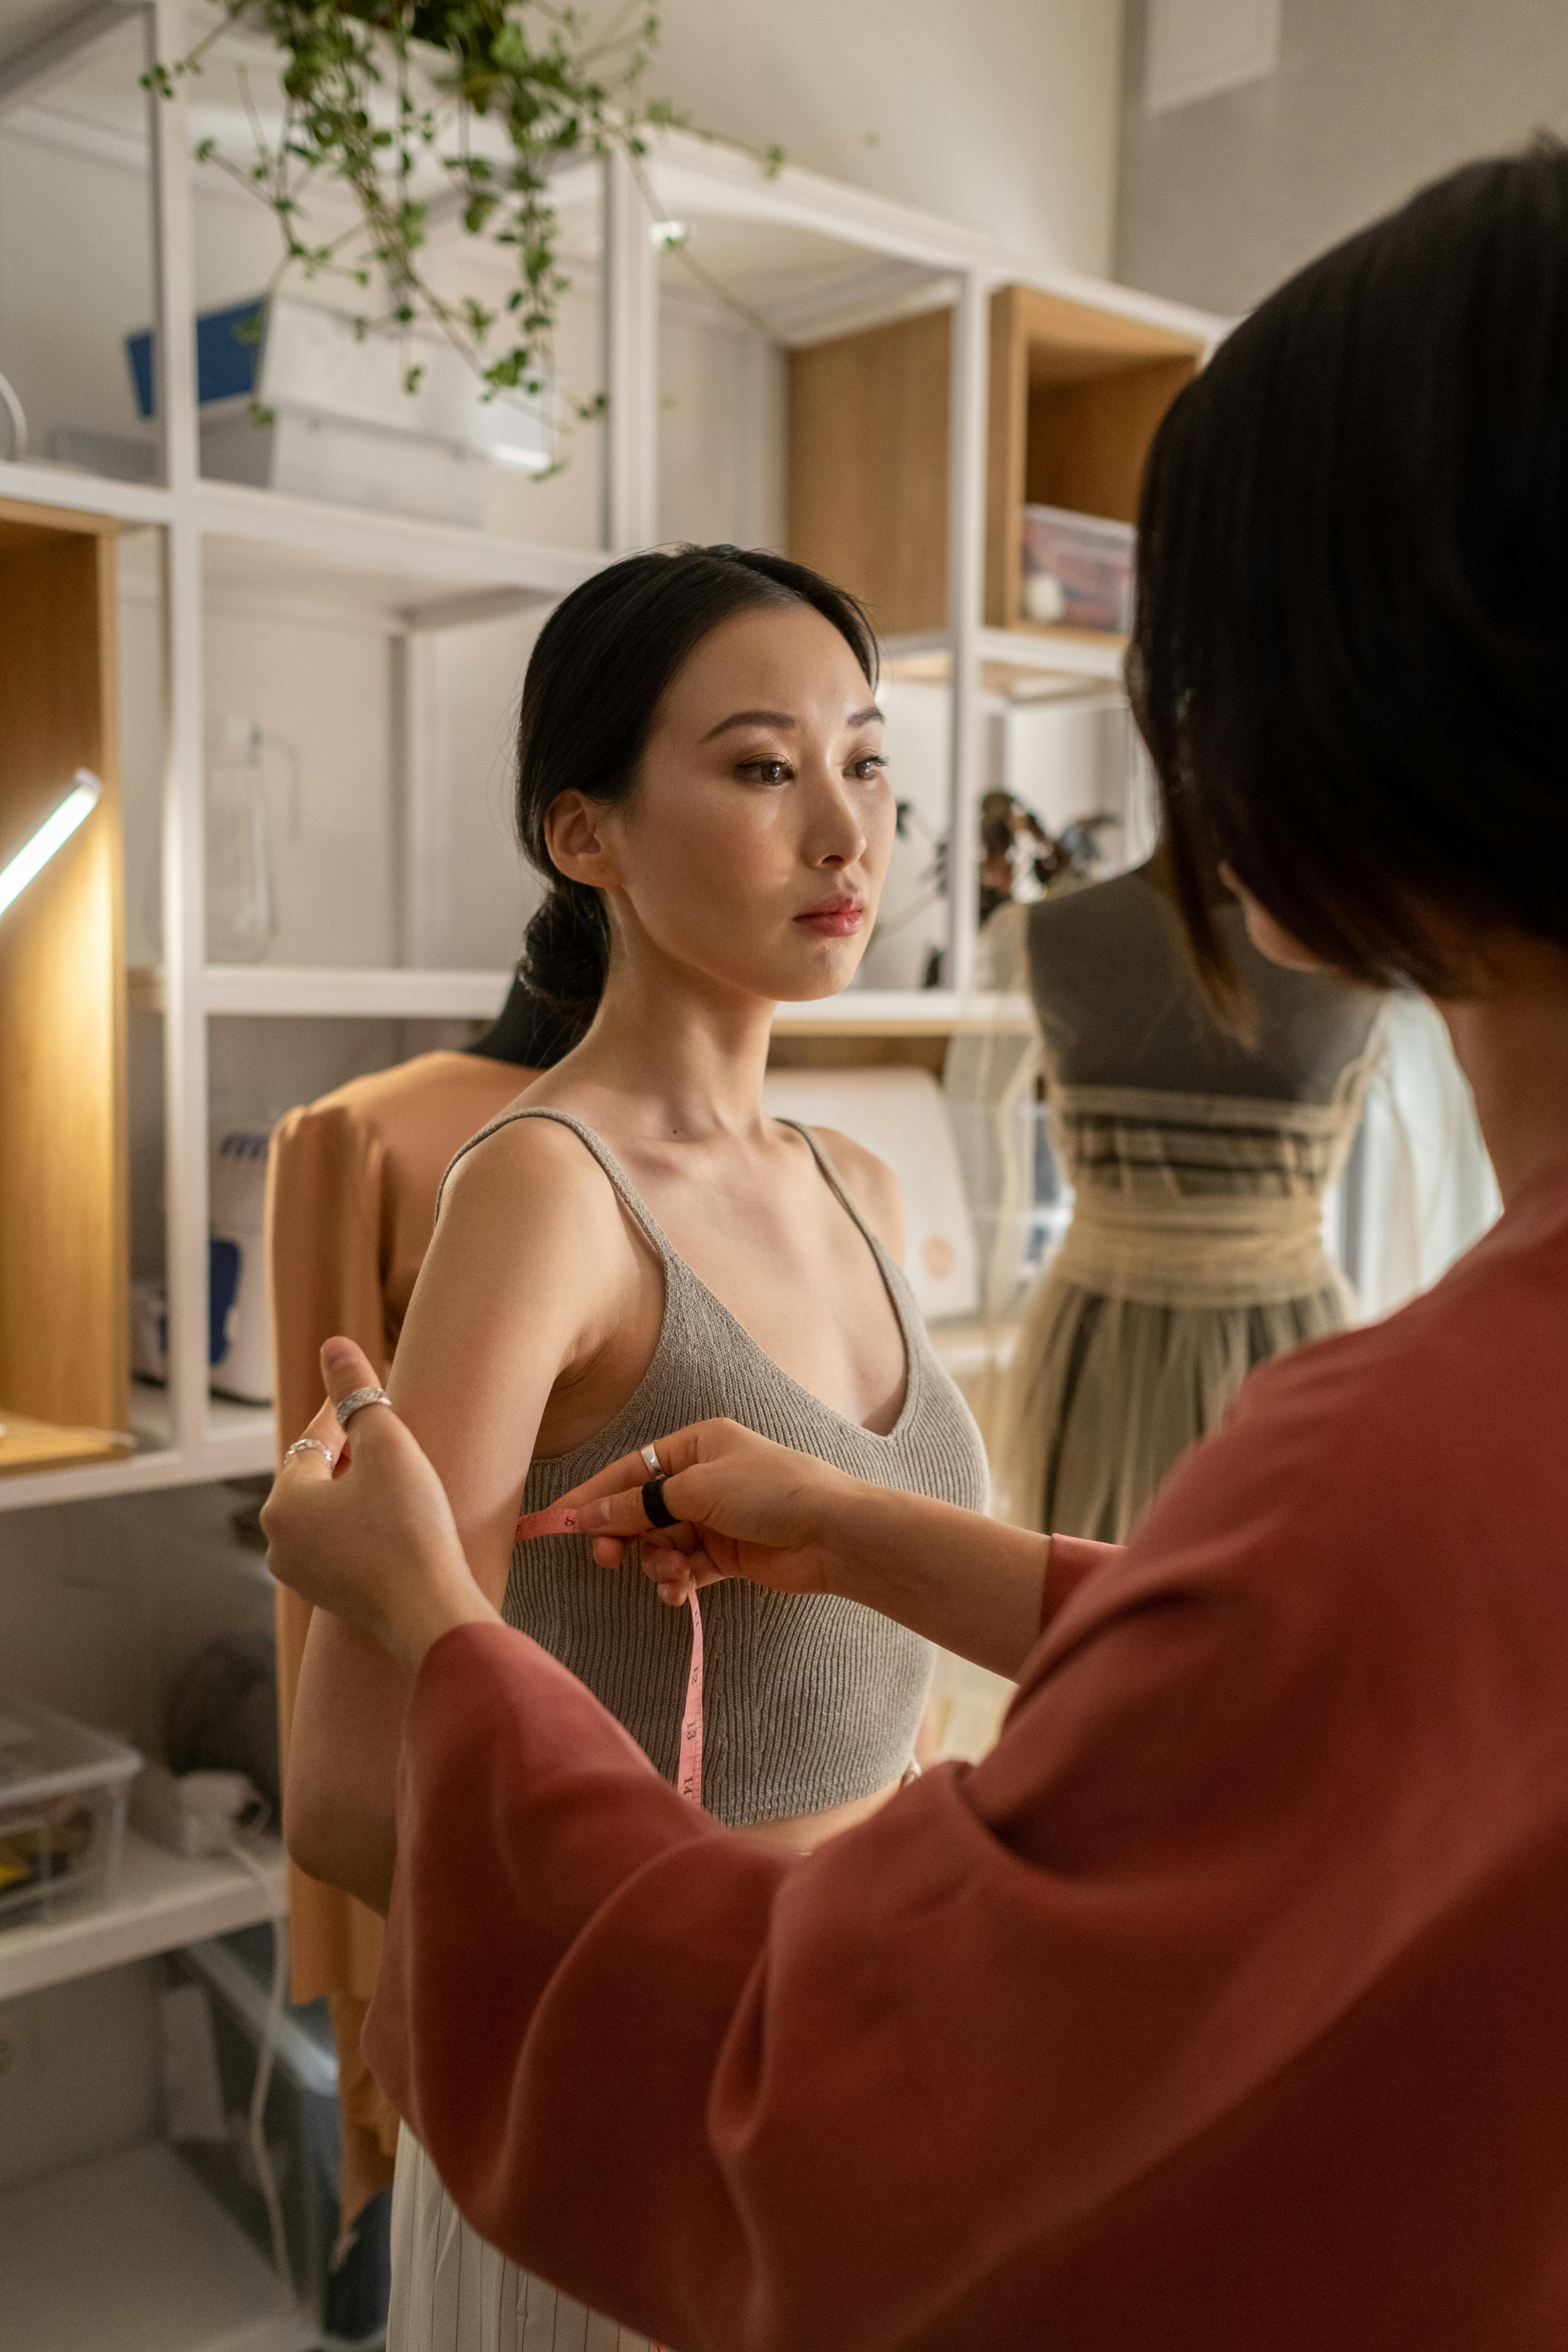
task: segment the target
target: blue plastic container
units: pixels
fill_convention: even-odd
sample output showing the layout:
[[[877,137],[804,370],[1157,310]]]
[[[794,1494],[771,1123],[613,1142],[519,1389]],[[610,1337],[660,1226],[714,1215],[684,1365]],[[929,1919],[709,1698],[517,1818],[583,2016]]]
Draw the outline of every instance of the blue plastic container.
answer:
[[[255,394],[262,351],[262,338],[255,331],[263,311],[262,300],[257,299],[196,318],[197,397],[200,404]],[[125,338],[139,415],[146,420],[155,414],[153,330],[148,330]]]

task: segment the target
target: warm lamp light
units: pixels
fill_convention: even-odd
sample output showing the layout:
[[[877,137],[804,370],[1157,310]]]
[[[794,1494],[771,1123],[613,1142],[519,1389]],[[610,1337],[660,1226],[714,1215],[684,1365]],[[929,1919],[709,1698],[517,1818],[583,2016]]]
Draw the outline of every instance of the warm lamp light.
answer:
[[[4,912],[72,835],[98,803],[103,789],[100,781],[92,772],[84,768],[77,770],[68,792],[33,835],[0,871],[0,915]]]

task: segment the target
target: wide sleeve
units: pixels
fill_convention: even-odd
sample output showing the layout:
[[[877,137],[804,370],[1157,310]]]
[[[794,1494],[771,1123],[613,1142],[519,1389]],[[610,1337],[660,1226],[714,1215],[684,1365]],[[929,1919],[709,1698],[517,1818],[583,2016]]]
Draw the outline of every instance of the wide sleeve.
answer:
[[[503,1628],[461,1628],[431,1650],[413,1690],[404,1737],[387,1969],[367,2028],[367,2055],[479,2230],[593,2305],[690,2352],[883,2352],[1060,2340],[1073,2345],[1199,2340],[1164,2334],[1159,2317],[1161,2264],[1207,2265],[1216,2296],[1324,2181],[1373,2155],[1371,2200],[1413,2154],[1304,2143],[1300,2189],[1241,2222],[1323,2053],[1516,1846],[1521,1806],[1563,1809],[1565,1741],[1527,1790],[1509,1762],[1524,1723],[1560,1717],[1561,1602],[1528,1588],[1541,1620],[1504,1644],[1518,1674],[1499,1671],[1498,1584],[1475,1574],[1444,1498],[1440,1428],[1402,1465],[1371,1412],[1313,1433],[1300,1384],[1269,1417],[1240,1412],[1175,1475],[1135,1542],[1087,1580],[1052,1622],[994,1750],[928,1773],[868,1822],[802,1860],[721,1831],[682,1806],[579,1685],[521,1637]],[[1446,2260],[1440,2200],[1373,2216],[1385,2255],[1400,2230],[1426,2232],[1434,2277]],[[1423,2082],[1431,2024],[1403,2043],[1408,2010],[1384,2016],[1376,2046]],[[1121,2335],[1085,2316],[1085,2270]],[[1369,2080],[1363,2052],[1347,2066],[1347,2104]]]
[[[274,1340],[275,1417],[279,1454],[319,1411],[324,1394],[318,1353],[325,1339],[339,1333],[356,1340],[384,1378],[388,1365],[383,1259],[384,1155],[381,1139],[370,1124],[347,1105],[330,1103],[289,1111],[273,1130],[268,1167],[266,1238]],[[345,1894],[311,1879],[289,1864],[293,1997],[300,2001],[335,1993],[367,2000],[374,1987],[383,1938],[382,1921]],[[311,1610],[297,1594],[279,1584],[276,1608],[281,1756],[286,1771],[293,1709]]]

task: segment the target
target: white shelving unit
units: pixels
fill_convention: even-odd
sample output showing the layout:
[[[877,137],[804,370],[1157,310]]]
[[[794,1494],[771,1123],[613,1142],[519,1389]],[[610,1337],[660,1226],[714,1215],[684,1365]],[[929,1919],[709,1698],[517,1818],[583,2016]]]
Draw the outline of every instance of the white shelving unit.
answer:
[[[605,389],[600,544],[562,548],[202,479],[192,322],[199,308],[195,189],[213,184],[195,158],[190,110],[212,79],[144,105],[144,132],[48,115],[61,77],[140,19],[152,54],[177,57],[189,38],[184,0],[66,6],[26,51],[0,58],[0,122],[23,109],[28,134],[143,166],[152,215],[153,307],[159,359],[157,484],[128,483],[37,461],[0,466],[0,499],[109,513],[154,537],[163,648],[163,945],[161,967],[132,973],[132,1011],[160,1016],[171,1382],[166,1394],[137,1397],[138,1452],[118,1462],[0,1478],[0,1510],[222,1477],[270,1465],[270,1415],[212,1400],[206,1380],[210,1019],[459,1020],[490,1017],[506,989],[505,971],[431,969],[420,895],[440,883],[447,849],[419,714],[432,648],[445,633],[548,605],[612,556],[683,527],[659,502],[659,342],[702,304],[651,236],[650,214],[695,225],[744,293],[734,394],[749,460],[737,467],[736,537],[778,535],[784,426],[783,383],[786,352],[941,306],[952,308],[946,627],[891,651],[943,657],[952,750],[945,991],[852,992],[832,1003],[784,1009],[781,1027],[881,1034],[951,1030],[999,1010],[972,996],[979,795],[984,787],[984,663],[1071,673],[1115,693],[1121,650],[1113,640],[983,625],[989,294],[1011,271],[982,237],[863,191],[794,167],[769,178],[751,158],[678,133],[658,140],[638,179],[624,161],[572,164],[555,185],[563,220],[595,223],[573,273],[600,288]],[[395,968],[209,965],[205,900],[205,618],[216,609],[266,615],[361,613],[393,639],[404,873],[397,926],[406,961]],[[1069,300],[1213,338],[1220,324],[1112,287],[1065,277],[1047,288]]]
[[[174,1855],[128,1827],[120,1874],[113,1895],[105,1903],[64,1909],[57,1916],[16,1924],[0,1934],[0,2001],[283,1915],[287,1906],[283,1851],[276,1839],[258,1838],[250,1845],[261,1879],[230,1858],[187,1859]]]

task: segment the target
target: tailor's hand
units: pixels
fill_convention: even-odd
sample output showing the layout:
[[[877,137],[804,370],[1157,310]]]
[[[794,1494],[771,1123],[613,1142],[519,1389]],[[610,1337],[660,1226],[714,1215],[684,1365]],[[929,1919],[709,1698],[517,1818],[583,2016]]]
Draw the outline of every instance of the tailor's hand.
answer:
[[[467,1621],[501,1622],[471,1578],[444,1488],[434,1469],[393,1408],[384,1403],[363,1407],[353,1417],[347,1438],[336,1420],[335,1403],[357,1388],[376,1385],[376,1373],[363,1352],[347,1339],[333,1338],[321,1350],[328,1399],[304,1433],[318,1444],[284,1463],[260,1515],[272,1574],[304,1598],[374,1637],[413,1674],[438,1635]]]
[[[641,1490],[650,1475],[641,1454],[630,1454],[561,1499],[558,1508],[575,1507],[582,1531],[594,1537],[594,1559],[604,1568],[618,1567],[629,1541],[640,1542],[642,1569],[670,1605],[684,1605],[693,1589],[736,1576],[786,1593],[830,1591],[846,1509],[858,1490],[858,1483],[812,1457],[772,1443],[727,1419],[694,1424],[656,1442],[655,1452],[667,1475],[663,1500],[679,1524],[654,1529],[642,1506]]]

